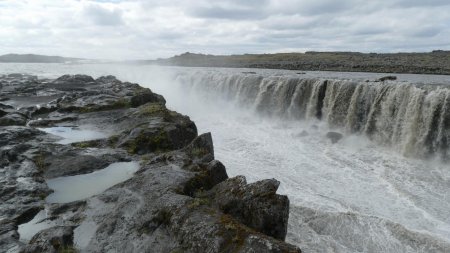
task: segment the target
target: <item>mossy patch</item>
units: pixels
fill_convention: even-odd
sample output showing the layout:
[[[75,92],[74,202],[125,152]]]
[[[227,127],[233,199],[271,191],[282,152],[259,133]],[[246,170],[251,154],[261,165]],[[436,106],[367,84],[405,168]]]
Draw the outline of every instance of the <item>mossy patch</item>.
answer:
[[[199,192],[203,192],[209,190],[214,186],[210,175],[207,170],[203,170],[201,171],[196,173],[194,177],[190,178],[184,185],[183,190],[184,195],[190,196],[193,197]]]
[[[161,209],[157,214],[154,219],[154,221],[161,225],[169,225],[171,221],[172,215],[172,214],[169,210],[165,209]]]
[[[33,157],[33,161],[39,170],[40,172],[45,171],[45,170],[47,167],[47,165],[45,161],[46,160],[46,156],[43,152],[39,152],[36,156]]]
[[[176,248],[174,249],[173,249],[169,252],[172,253],[182,253],[187,252],[181,248]]]
[[[168,138],[167,134],[164,130],[160,130],[157,134],[151,134],[143,132],[140,133],[137,137],[130,141],[125,144],[126,150],[131,154],[139,154],[143,152],[163,153],[171,150],[172,146]]]
[[[36,192],[35,192],[31,194],[31,196],[36,197],[37,197],[41,200],[45,200],[45,199],[48,195],[48,193],[40,191]]]
[[[167,109],[164,104],[158,103],[147,103],[147,104],[140,106],[138,112],[140,116],[149,117],[160,117],[169,122],[174,120],[174,118],[180,116],[178,113]]]
[[[154,217],[150,220],[144,223],[137,231],[141,234],[149,234],[156,230],[158,227],[162,226],[166,226],[170,225],[171,219],[173,215],[169,210],[164,208],[164,209],[159,210]]]
[[[189,154],[192,156],[197,157],[201,157],[206,155],[210,152],[205,148],[197,147],[195,147],[190,150],[189,149]]]
[[[143,116],[153,116],[162,115],[168,112],[168,111],[165,106],[159,103],[149,103],[139,107],[139,114]]]
[[[224,234],[222,235],[227,235],[232,238],[231,239],[229,243],[231,247],[231,245],[235,245],[233,252],[239,250],[243,245],[248,235],[252,233],[251,229],[242,224],[235,220],[232,216],[225,214],[223,214],[220,218],[220,223],[224,226],[225,230],[221,232]]]
[[[141,162],[144,164],[148,163],[152,158],[154,157],[148,154],[144,154],[146,155],[141,156]]]
[[[114,136],[110,136],[107,141],[108,145],[111,147],[115,147],[119,140],[120,136],[118,135],[112,135]]]
[[[102,143],[102,141],[100,140],[90,140],[92,141],[87,141],[72,143],[71,145],[74,147],[85,149],[83,148],[89,148],[100,147]]]
[[[211,202],[209,198],[194,198],[190,204],[187,206],[192,209],[197,207],[202,206],[204,205],[209,206]]]
[[[75,247],[70,245],[65,245],[67,246],[64,246],[57,250],[58,253],[77,253],[79,252]]]
[[[76,111],[80,113],[87,113],[112,110],[122,109],[126,109],[131,107],[131,103],[130,103],[129,99],[123,98],[119,98],[121,99],[116,100],[110,104],[104,105],[90,105],[83,107],[78,108],[74,111]]]

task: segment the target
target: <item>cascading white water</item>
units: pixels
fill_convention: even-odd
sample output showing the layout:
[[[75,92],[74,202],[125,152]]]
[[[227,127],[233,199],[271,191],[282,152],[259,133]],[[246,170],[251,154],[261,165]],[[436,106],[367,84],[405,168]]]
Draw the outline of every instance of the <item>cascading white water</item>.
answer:
[[[444,159],[448,158],[450,135],[450,88],[435,86],[416,86],[408,83],[390,82],[358,82],[346,80],[332,80],[312,78],[300,78],[272,76],[264,77],[258,75],[230,74],[206,71],[197,74],[187,73],[181,74],[176,78],[189,90],[215,97],[219,96],[227,100],[231,100],[242,106],[250,107],[263,114],[290,119],[310,119],[315,118],[325,120],[331,127],[344,128],[347,132],[366,135],[371,139],[384,145],[392,146],[405,155],[425,158],[436,155]]]

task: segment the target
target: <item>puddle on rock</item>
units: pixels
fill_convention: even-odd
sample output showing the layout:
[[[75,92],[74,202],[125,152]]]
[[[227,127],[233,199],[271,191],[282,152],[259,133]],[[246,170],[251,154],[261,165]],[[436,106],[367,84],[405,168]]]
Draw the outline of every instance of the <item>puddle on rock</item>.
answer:
[[[139,169],[139,162],[121,162],[119,163],[114,163],[103,169],[87,174],[73,176],[63,177],[47,180],[48,186],[55,191],[45,199],[49,203],[66,203],[87,198],[100,193],[114,185],[124,181],[132,177],[134,173]]]
[[[20,240],[24,242],[28,242],[34,235],[43,230],[52,227],[56,225],[56,223],[52,221],[47,219],[47,211],[45,210],[41,210],[32,220],[26,223],[22,224],[18,226],[18,232],[20,235]]]
[[[92,173],[74,176],[63,177],[47,180],[48,186],[55,191],[45,199],[47,203],[66,203],[87,198],[100,193],[111,187],[132,177],[135,172],[139,169],[139,162],[120,162],[118,163],[114,163],[103,169]],[[20,240],[27,243],[34,235],[43,230],[64,223],[64,217],[62,217],[63,220],[57,220],[53,221],[48,219],[47,208],[38,213],[32,220],[27,223],[19,225],[18,231],[20,236]],[[82,224],[83,226],[76,230],[79,235],[79,231],[85,231],[86,226],[92,227],[92,224]],[[77,244],[84,245],[89,238],[90,237],[79,237],[82,239]]]
[[[79,249],[83,249],[87,247],[90,241],[94,235],[97,229],[97,225],[95,222],[89,221],[84,221],[83,223],[74,230],[74,245]]]
[[[68,144],[76,142],[86,141],[105,138],[109,136],[107,133],[96,130],[86,127],[78,127],[56,126],[58,127],[42,128],[37,128],[40,130],[45,132],[63,138],[56,143],[63,144]]]

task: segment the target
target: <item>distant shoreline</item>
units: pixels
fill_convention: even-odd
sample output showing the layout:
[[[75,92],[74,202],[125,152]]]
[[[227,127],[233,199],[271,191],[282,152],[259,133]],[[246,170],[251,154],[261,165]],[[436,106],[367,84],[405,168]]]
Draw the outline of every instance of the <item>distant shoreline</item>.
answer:
[[[135,63],[144,64],[153,64],[175,66],[204,67],[256,68],[267,69],[281,69],[303,71],[319,71],[352,72],[387,73],[410,74],[423,74],[450,75],[450,51],[443,51],[439,50],[428,53],[398,53],[386,54],[364,53],[340,52],[318,52],[296,53],[262,54],[253,54],[221,56],[187,53],[166,59],[161,59],[149,61],[135,61]]]
[[[367,53],[345,52],[317,52],[295,53],[257,54],[231,55],[227,56],[186,53],[165,59],[149,60],[138,60],[120,61],[98,60],[27,54],[27,55],[10,54],[0,56],[0,63],[64,63],[69,64],[92,63],[110,63],[127,64],[196,67],[241,68],[270,69],[281,69],[299,71],[322,71],[345,72],[387,73],[404,74],[417,74],[450,75],[450,51],[436,50],[436,51],[425,53]]]

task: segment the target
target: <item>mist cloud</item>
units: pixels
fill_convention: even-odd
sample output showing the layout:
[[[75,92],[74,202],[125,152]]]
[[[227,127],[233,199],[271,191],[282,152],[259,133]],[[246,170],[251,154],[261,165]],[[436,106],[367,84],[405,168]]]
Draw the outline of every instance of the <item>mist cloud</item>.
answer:
[[[358,51],[369,52],[430,51],[434,49],[450,49],[450,2],[446,0],[394,0],[390,1],[378,0],[369,1],[357,0],[336,1],[332,0],[246,0],[207,1],[203,0],[131,0],[127,1],[113,0],[44,0],[36,1],[14,0],[0,0],[0,53],[35,53],[93,58],[116,59],[145,59],[169,56],[187,51],[217,54],[260,53],[323,50]]]

